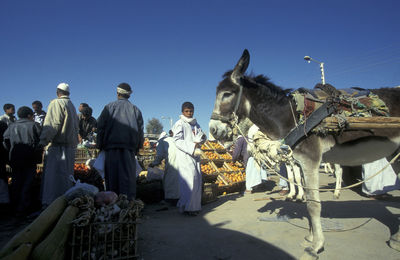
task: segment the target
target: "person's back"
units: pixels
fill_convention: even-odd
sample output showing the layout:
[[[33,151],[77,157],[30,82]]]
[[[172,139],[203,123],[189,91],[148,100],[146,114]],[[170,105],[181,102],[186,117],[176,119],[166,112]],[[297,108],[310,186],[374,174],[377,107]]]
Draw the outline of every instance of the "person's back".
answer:
[[[60,83],[57,87],[57,99],[52,100],[49,105],[47,114],[43,126],[42,132],[40,136],[40,146],[45,147],[50,143],[47,149],[45,159],[45,167],[42,180],[42,203],[43,207],[47,207],[58,197],[65,193],[73,184],[70,177],[74,172],[74,164],[76,148],[78,141],[78,118],[75,107],[69,98],[70,94],[70,89],[68,83]]]
[[[31,119],[25,118],[20,118],[14,123],[9,126],[5,134],[5,138],[9,138],[10,142],[10,160],[11,164],[17,164],[21,163],[24,164],[28,163],[32,163],[36,164],[35,158],[39,158],[38,157],[35,152],[38,144],[41,130],[40,125]]]
[[[118,194],[126,194],[129,200],[135,199],[136,195],[136,166],[135,155],[142,146],[144,137],[143,126],[143,118],[140,110],[128,100],[132,92],[131,87],[126,83],[122,83],[117,86],[117,100],[106,105],[97,121],[97,140],[96,144],[98,148],[105,152],[105,157],[104,168],[106,189],[114,192]]]
[[[11,198],[12,206],[17,216],[22,216],[26,214],[31,210],[32,200],[30,192],[36,170],[36,164],[41,158],[42,152],[38,147],[40,132],[40,125],[33,121],[33,111],[28,107],[23,107],[19,108],[18,113],[19,120],[14,123],[10,124],[4,135],[4,142],[10,146],[10,164],[12,168],[13,175],[13,180],[11,188]]]
[[[44,121],[42,134],[41,139],[44,139],[46,143],[50,142],[54,145],[58,145],[75,147],[78,143],[78,132],[79,130],[77,113],[75,108],[68,96],[61,96],[52,100],[48,107],[48,111]]]
[[[141,112],[138,108],[127,99],[119,99],[106,105],[102,113],[98,119],[97,125],[98,127],[98,138],[97,144],[101,149],[124,148],[131,150],[136,153],[143,140],[143,131],[141,130],[143,123]]]

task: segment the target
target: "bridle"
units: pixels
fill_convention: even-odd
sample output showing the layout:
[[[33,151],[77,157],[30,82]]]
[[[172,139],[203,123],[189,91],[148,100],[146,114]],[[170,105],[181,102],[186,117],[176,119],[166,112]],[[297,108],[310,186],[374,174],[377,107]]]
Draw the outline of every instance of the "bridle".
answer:
[[[229,124],[232,128],[236,124],[234,123],[238,123],[238,118],[236,113],[237,113],[241,100],[243,91],[243,87],[241,84],[237,84],[239,87],[238,98],[237,98],[233,112],[229,115],[227,116],[223,116],[219,114],[213,112],[211,115],[211,119],[221,121],[221,122]]]

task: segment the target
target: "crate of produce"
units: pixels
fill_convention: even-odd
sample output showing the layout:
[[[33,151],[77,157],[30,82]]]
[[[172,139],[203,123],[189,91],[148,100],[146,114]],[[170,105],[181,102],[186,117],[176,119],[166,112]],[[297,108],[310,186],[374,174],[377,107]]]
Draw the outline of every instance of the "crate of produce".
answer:
[[[223,160],[226,161],[231,161],[232,159],[232,155],[230,153],[226,152],[218,152],[219,157]]]
[[[217,141],[207,141],[206,143],[208,147],[210,147],[212,150],[224,152],[226,151],[225,147],[220,143]]]
[[[206,142],[202,144],[200,149],[203,151],[212,151],[213,149],[212,148],[208,146],[207,142]]]
[[[72,236],[70,246],[71,250],[69,259],[137,259],[137,222],[133,222],[122,223],[116,222],[108,222],[92,223],[88,225],[80,227],[81,226],[73,226],[72,231]]]
[[[99,202],[104,202],[108,201],[107,195],[105,194],[97,198],[97,203],[93,203],[92,198],[83,196],[75,199],[73,203],[79,207],[79,213],[72,222],[70,235],[68,241],[68,247],[67,254],[65,259],[137,259],[138,255],[137,252],[138,228],[140,212],[144,206],[143,202],[139,200],[128,200],[125,195],[119,195],[118,199],[113,203],[105,205]]]
[[[99,151],[98,149],[88,148],[77,148],[75,154],[75,163],[84,163],[89,159],[98,157]]]
[[[223,177],[230,183],[234,183],[241,182],[246,180],[246,174],[243,172],[237,171],[239,172],[227,172],[223,173]]]
[[[227,166],[223,160],[219,160],[217,161],[213,161],[213,163],[215,166],[217,170],[217,172],[221,174],[221,173],[225,173],[226,172],[231,171],[231,169],[227,167]]]
[[[232,172],[238,172],[236,171],[245,172],[245,169],[242,163],[238,162],[226,162],[227,167],[229,167],[230,168]]]
[[[147,170],[148,169],[148,165],[155,160],[156,156],[156,152],[155,150],[145,149],[141,149],[142,151],[141,153],[140,150],[136,157],[139,164],[141,166],[143,170]]]
[[[200,166],[201,166],[201,170],[203,179],[203,182],[209,183],[213,183],[217,180],[218,174],[217,169],[214,163],[212,162],[202,162]]]
[[[217,152],[211,151],[203,151],[202,156],[201,154],[201,159],[212,160],[222,160],[222,159]]]

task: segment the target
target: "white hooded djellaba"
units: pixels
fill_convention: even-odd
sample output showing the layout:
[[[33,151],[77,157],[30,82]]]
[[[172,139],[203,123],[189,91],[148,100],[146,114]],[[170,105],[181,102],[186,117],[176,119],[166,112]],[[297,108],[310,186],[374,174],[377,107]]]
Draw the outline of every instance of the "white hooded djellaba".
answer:
[[[195,118],[188,118],[180,114],[180,119],[175,124],[173,128],[174,137],[175,144],[177,148],[176,153],[176,157],[180,178],[180,198],[177,204],[181,212],[185,211],[192,212],[201,210],[202,181],[202,177],[200,167],[200,158],[195,155],[195,144],[205,140],[206,136],[201,129]]]

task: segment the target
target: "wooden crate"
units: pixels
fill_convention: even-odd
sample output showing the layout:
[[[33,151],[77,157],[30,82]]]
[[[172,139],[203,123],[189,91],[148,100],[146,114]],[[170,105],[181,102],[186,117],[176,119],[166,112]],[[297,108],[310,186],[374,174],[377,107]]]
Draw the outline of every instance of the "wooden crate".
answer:
[[[218,198],[218,185],[214,183],[205,183],[203,186],[202,198],[201,202],[203,205],[217,200]]]

